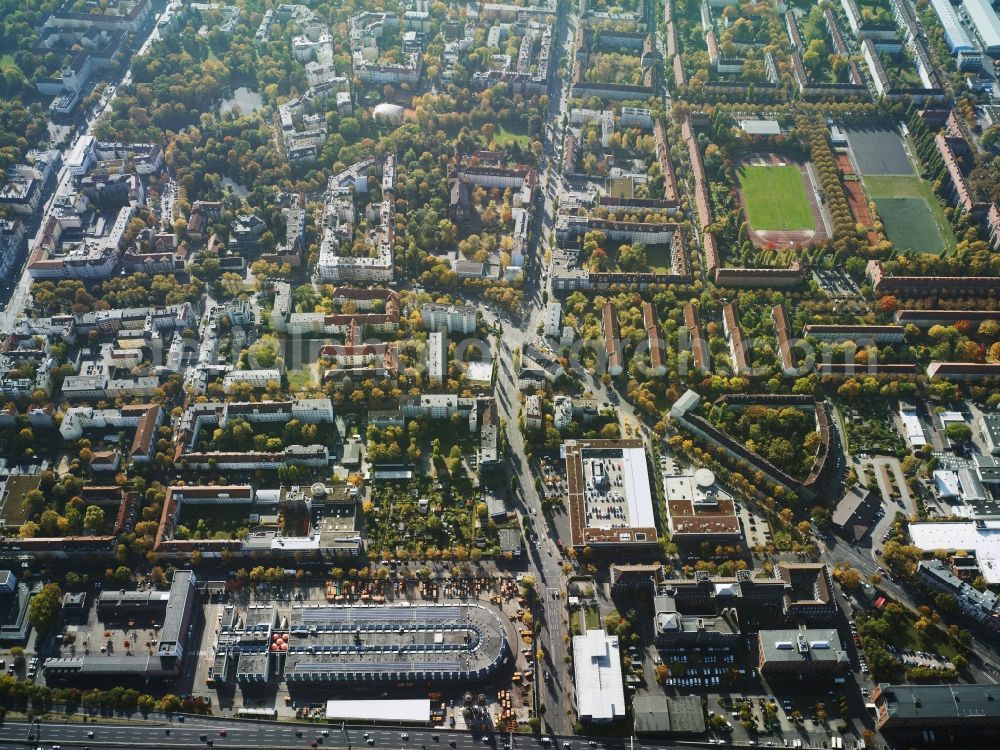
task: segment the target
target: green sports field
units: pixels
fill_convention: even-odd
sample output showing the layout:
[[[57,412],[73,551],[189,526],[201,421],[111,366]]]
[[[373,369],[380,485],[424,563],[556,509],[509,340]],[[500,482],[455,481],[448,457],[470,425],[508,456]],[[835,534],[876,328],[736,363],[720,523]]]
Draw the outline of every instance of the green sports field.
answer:
[[[897,249],[937,254],[945,250],[953,250],[956,245],[956,238],[939,200],[934,194],[930,184],[918,176],[863,176],[863,181],[870,198],[875,202],[880,217],[884,225],[887,237]]]
[[[899,250],[939,254],[944,248],[944,244],[927,203],[923,198],[905,197],[874,197],[876,207],[884,225],[887,239]]]
[[[801,231],[814,229],[814,221],[802,176],[798,168],[793,166],[767,166],[747,165],[740,168],[739,177],[746,211],[751,229],[758,231],[772,231],[776,230]]]

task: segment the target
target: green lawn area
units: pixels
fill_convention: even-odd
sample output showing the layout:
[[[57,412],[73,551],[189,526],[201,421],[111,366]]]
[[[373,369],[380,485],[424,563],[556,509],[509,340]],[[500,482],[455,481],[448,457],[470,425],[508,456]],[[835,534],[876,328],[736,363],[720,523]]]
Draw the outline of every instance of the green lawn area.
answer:
[[[613,178],[609,179],[608,192],[612,197],[630,199],[634,197],[634,187],[632,178]]]
[[[885,228],[887,237],[898,250],[938,254],[943,250],[945,245],[926,200],[921,198],[901,197],[876,197],[875,202]]]
[[[317,382],[317,375],[314,365],[310,365],[304,368],[289,370],[286,371],[290,391],[302,391],[313,385]]]
[[[956,245],[956,239],[941,204],[929,183],[917,176],[864,176],[863,181],[869,196],[875,201],[888,238],[898,249],[932,253],[939,253],[943,250],[952,251]]]
[[[888,54],[881,54],[880,58],[884,68],[891,81],[897,85],[902,86],[921,86],[922,84],[920,77],[911,61],[904,56],[894,57]]]
[[[916,618],[911,616],[907,618],[907,628],[897,630],[899,637],[892,642],[898,648],[906,648],[918,650],[932,651],[950,660],[960,653],[950,639],[935,627],[929,628],[922,636],[914,626]]]
[[[670,272],[672,265],[670,246],[666,244],[646,245],[647,271],[657,273],[666,273]]]
[[[669,273],[672,267],[671,249],[669,244],[655,244],[653,245],[645,245],[646,263],[644,267],[633,269],[640,272],[661,273]],[[620,271],[617,259],[620,245],[614,245],[607,248],[612,260],[611,268],[616,271]]]
[[[752,228],[757,231],[778,230],[807,230],[813,228],[814,224],[812,213],[799,169],[793,166],[759,166],[749,165],[741,168],[739,176],[747,217]]]
[[[449,424],[446,428],[429,432],[425,437],[425,455],[431,455],[433,440],[437,438],[440,442],[440,452],[442,457],[448,457],[453,447],[458,446],[462,454],[473,454],[476,450],[474,442],[465,425],[457,426]]]
[[[516,143],[523,148],[527,148],[530,144],[530,138],[526,133],[513,131],[509,130],[499,123],[495,129],[493,137],[498,147],[504,148]]]
[[[13,54],[8,53],[0,56],[0,68],[16,66],[14,59]]]
[[[602,629],[602,624],[600,618],[600,614],[598,609],[588,607],[583,609],[587,629]]]
[[[252,513],[261,513],[263,508],[249,504],[217,506],[188,506],[183,508],[179,518],[178,525],[186,527],[191,533],[191,538],[220,539],[226,539],[242,527],[251,527],[250,517]]]
[[[22,526],[27,520],[23,505],[24,496],[29,492],[39,487],[40,480],[38,475],[14,475],[9,478],[6,485],[5,500],[0,506],[0,518],[4,519],[5,526],[13,528]],[[16,536],[18,532],[12,531],[12,535]]]

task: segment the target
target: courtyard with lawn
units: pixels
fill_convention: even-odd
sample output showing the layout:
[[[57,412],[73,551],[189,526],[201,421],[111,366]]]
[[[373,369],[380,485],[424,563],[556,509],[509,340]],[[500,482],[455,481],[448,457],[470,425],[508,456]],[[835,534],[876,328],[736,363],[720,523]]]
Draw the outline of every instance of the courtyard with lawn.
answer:
[[[646,263],[644,271],[652,273],[670,273],[672,266],[672,253],[670,245],[664,244],[646,245]]]
[[[745,165],[740,168],[739,178],[746,214],[751,227],[757,231],[773,231],[780,230],[791,231],[812,229],[814,225],[813,216],[800,169],[795,166],[765,165]]]
[[[509,148],[515,144],[521,148],[529,148],[531,141],[530,135],[519,128],[512,127],[508,128],[503,123],[498,123],[492,132],[492,139],[499,148]],[[486,137],[486,145],[489,145],[490,138]]]

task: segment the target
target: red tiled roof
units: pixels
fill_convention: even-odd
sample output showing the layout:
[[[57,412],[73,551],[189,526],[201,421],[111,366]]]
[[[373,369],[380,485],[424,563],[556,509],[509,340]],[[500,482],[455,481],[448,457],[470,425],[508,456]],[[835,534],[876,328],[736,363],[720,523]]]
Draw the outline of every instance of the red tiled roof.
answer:
[[[707,348],[701,332],[697,309],[693,303],[687,303],[683,310],[685,324],[689,331],[691,336],[691,340],[693,360],[695,366],[700,372],[707,372]]]
[[[665,369],[666,363],[663,348],[662,335],[658,321],[655,305],[651,302],[643,302],[642,307],[644,326],[648,341],[651,366],[654,371]]]

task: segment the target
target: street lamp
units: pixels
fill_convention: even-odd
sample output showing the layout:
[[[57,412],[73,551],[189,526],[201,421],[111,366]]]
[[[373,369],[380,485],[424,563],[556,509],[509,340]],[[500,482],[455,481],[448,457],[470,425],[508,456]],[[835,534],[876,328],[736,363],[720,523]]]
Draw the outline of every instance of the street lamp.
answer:
[[[34,744],[38,744],[42,741],[40,740],[41,726],[41,719],[39,716],[35,716],[30,721],[25,742],[30,747]],[[34,738],[32,736],[32,731],[36,732]]]

